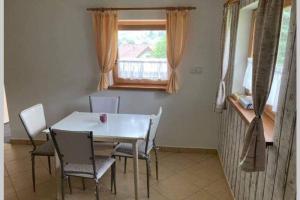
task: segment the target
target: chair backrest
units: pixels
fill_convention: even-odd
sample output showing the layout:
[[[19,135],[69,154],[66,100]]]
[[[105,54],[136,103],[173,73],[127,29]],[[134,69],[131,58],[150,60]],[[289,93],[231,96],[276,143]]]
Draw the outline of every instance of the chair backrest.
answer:
[[[156,136],[157,130],[160,120],[162,112],[162,107],[160,107],[158,113],[155,115],[151,115],[151,122],[150,129],[148,134],[146,144],[147,142],[146,147],[146,149],[145,150],[147,154],[147,151],[153,147],[153,143]]]
[[[119,97],[109,97],[93,96],[89,96],[90,107],[90,111],[96,113],[118,113],[119,111]]]
[[[91,132],[79,132],[62,130],[54,129],[50,129],[51,136],[56,150],[58,154],[61,164],[61,166],[66,166],[64,165],[68,163],[75,164],[81,164],[94,165],[93,139],[93,133]]]
[[[42,104],[37,104],[27,109],[22,111],[19,115],[21,120],[30,139],[31,140],[40,133],[41,133],[42,130],[46,129],[46,123],[43,106]]]

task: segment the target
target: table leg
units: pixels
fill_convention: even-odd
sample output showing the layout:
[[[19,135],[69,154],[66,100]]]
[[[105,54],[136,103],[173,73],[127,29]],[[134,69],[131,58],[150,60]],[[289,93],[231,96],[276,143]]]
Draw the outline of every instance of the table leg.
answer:
[[[61,200],[62,199],[61,194],[61,178],[60,180],[61,174],[60,163],[58,155],[56,151],[55,152],[55,167],[56,183],[56,190],[57,188],[56,198],[57,200]]]
[[[133,147],[133,158],[134,174],[134,178],[135,194],[135,200],[138,200],[139,198],[139,177],[138,160],[138,146],[137,141],[136,141],[132,143]]]

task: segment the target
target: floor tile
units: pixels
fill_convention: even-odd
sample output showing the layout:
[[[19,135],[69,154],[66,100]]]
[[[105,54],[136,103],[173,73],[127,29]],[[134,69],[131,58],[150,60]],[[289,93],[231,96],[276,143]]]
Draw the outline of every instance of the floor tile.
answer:
[[[207,192],[203,190],[200,190],[198,191],[187,198],[184,200],[217,200],[216,198]]]
[[[219,179],[219,180],[211,184],[207,187],[204,188],[205,192],[206,191],[215,197],[216,199],[221,200],[231,200],[232,198],[232,196],[230,192],[225,179]]]
[[[157,183],[158,184],[153,184],[152,187],[168,198],[174,200],[179,200],[183,199],[196,192],[196,191],[200,189],[195,185],[193,184],[191,180],[186,177],[182,176],[182,174],[177,174],[173,176]]]
[[[232,200],[231,194],[227,184],[217,155],[202,153],[187,153],[159,152],[159,179],[156,181],[155,155],[151,151],[150,174],[150,198],[147,198],[147,188],[146,165],[144,160],[139,160],[139,181],[140,185],[139,190],[141,200],[228,200]],[[34,194],[32,185],[31,164],[29,151],[33,148],[29,145],[15,145],[5,144],[4,162],[5,196],[5,200],[48,200],[56,198],[57,181],[55,177],[55,158],[51,157],[51,162],[52,176],[48,171],[48,162],[47,158],[39,157],[36,158],[36,191]],[[117,157],[117,194],[113,194],[110,189],[110,170],[100,179],[100,196],[102,200],[130,200],[134,199],[134,188],[133,163],[132,159],[127,159],[127,172],[124,174],[124,157],[120,161]],[[85,179],[86,190],[82,190],[82,178],[71,177],[72,193],[71,195],[66,181],[64,182],[65,194],[67,200],[88,200],[95,199],[95,184],[93,180]],[[99,151],[98,153],[104,153]]]

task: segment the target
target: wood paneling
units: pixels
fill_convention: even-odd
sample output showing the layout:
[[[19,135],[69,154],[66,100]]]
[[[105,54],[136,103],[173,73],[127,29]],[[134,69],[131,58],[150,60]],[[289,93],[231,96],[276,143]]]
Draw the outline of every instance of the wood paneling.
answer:
[[[273,146],[266,146],[266,170],[263,172],[247,173],[240,170],[239,163],[243,142],[249,123],[238,113],[233,104],[227,104],[228,108],[222,114],[220,118],[220,126],[218,151],[227,180],[236,200],[292,200],[296,199],[296,163],[295,159],[296,149],[295,145],[296,131],[296,47],[295,43],[296,39],[295,34],[296,27],[295,7],[293,7],[291,21],[289,40],[287,47],[285,66],[282,79],[280,94],[279,105],[275,120],[274,139]],[[240,1],[243,2],[250,2],[248,1]]]

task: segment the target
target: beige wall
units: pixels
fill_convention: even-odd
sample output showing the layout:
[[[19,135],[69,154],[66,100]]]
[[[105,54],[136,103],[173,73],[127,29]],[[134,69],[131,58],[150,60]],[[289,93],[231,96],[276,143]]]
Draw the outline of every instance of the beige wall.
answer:
[[[12,132],[12,138],[27,138],[18,118],[18,113],[23,109],[39,102],[44,104],[49,126],[74,110],[83,111],[89,111],[88,95],[95,92],[98,79],[98,70],[90,14],[86,11],[86,7],[103,6],[124,6],[128,7],[139,6],[197,6],[197,10],[192,11],[192,19],[187,42],[187,46],[180,69],[181,81],[181,91],[175,95],[169,95],[163,92],[147,91],[110,90],[99,95],[121,95],[120,113],[156,113],[159,106],[163,105],[163,112],[161,124],[158,134],[158,143],[162,145],[189,147],[216,148],[217,144],[217,134],[218,128],[217,115],[213,113],[213,103],[218,82],[219,54],[219,40],[223,0],[189,0],[185,1],[179,0],[116,0],[112,1],[106,0],[99,1],[89,0],[25,0],[5,0],[5,80]],[[163,12],[131,12],[120,13],[123,18],[158,18],[165,16]],[[193,67],[203,67],[203,74],[190,74]]]

